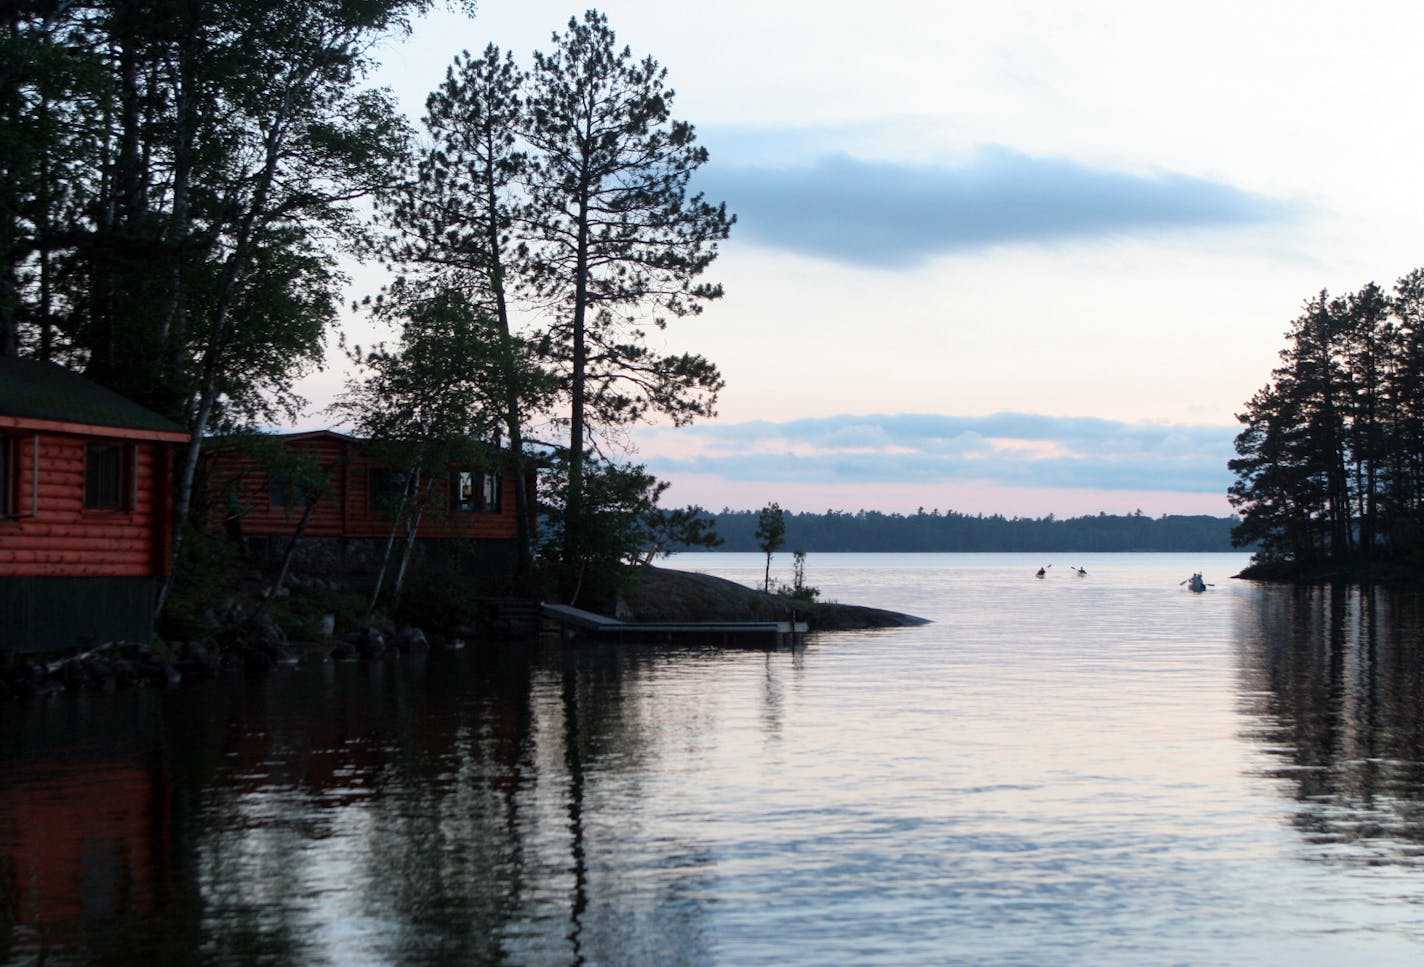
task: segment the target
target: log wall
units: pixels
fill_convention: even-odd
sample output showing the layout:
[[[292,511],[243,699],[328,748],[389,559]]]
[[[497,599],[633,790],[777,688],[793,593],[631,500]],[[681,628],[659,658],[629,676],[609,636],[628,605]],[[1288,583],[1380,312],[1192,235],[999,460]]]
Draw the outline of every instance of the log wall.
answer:
[[[0,577],[76,577],[149,578],[165,575],[168,560],[171,495],[171,443],[151,440],[129,441],[45,432],[10,433],[12,514],[0,519]],[[99,510],[86,507],[86,447],[93,441],[126,448],[121,488],[124,498],[119,509]]]
[[[303,451],[325,472],[325,486],[315,501],[304,533],[307,538],[385,538],[391,530],[393,513],[374,507],[371,491],[372,472],[380,467],[363,454],[360,441],[328,432],[288,438],[286,446]],[[256,460],[231,450],[210,450],[209,489],[214,514],[225,519],[235,512],[239,515],[241,536],[290,536],[296,532],[306,507],[298,500],[287,507],[273,500],[271,476]],[[489,540],[513,540],[517,535],[515,476],[503,474],[498,512],[465,512],[452,510],[449,471],[430,483],[417,536],[423,539],[455,538]],[[462,467],[453,465],[447,469],[452,472]]]

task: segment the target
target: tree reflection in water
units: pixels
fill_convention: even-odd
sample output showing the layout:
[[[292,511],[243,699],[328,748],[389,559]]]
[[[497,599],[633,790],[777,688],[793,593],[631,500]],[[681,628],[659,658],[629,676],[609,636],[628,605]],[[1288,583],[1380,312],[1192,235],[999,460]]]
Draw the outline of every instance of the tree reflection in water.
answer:
[[[654,681],[669,663],[717,660],[708,652],[590,644],[566,651],[542,669],[532,688],[543,781],[562,796],[567,906],[567,963],[614,963],[705,962],[711,958],[706,921],[712,849],[700,843],[696,826],[647,828],[642,805],[655,794],[643,786],[687,766],[657,761],[669,751],[668,734],[684,736],[683,750],[695,762],[695,746],[712,732],[708,712],[657,687]],[[539,808],[547,819],[538,835],[543,842],[555,826],[547,790]],[[666,858],[658,863],[644,849]]]
[[[264,678],[225,677],[166,691],[66,695],[0,712],[0,961],[228,963],[633,963],[938,962],[1001,954],[1025,962],[1321,962],[1342,951],[1380,963],[1413,963],[1424,940],[1413,925],[1424,827],[1424,684],[1419,596],[1221,585],[1209,596],[1175,591],[1183,569],[1174,560],[1145,575],[1134,558],[1111,585],[1098,566],[1092,585],[1060,583],[1040,606],[1022,604],[1022,568],[975,569],[953,596],[931,574],[925,595],[945,597],[939,626],[818,642],[808,653],[536,644],[287,669]]]
[[[1244,711],[1251,717],[1247,737],[1271,763],[1257,773],[1278,780],[1298,804],[1292,820],[1315,858],[1343,863],[1424,865],[1424,660],[1424,625],[1419,592],[1342,586],[1296,588],[1266,587],[1243,599],[1237,616]]]

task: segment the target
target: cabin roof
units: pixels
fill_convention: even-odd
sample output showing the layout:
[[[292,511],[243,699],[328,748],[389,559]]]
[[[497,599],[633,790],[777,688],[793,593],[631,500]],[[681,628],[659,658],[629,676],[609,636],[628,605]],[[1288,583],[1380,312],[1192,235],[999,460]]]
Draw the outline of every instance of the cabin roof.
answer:
[[[81,427],[101,427],[135,431],[138,436],[187,439],[188,434],[181,426],[117,393],[55,364],[24,357],[0,356],[0,417],[50,424],[66,424]]]
[[[304,431],[265,431],[216,434],[206,437],[206,446],[211,449],[227,447],[257,437],[292,442],[299,442],[313,440],[328,440],[342,443],[362,445],[368,441],[338,431],[327,429]]]
[[[346,433],[330,429],[313,430],[282,433],[275,434],[281,438],[289,440],[312,439],[326,438],[349,443],[363,443],[361,439]]]

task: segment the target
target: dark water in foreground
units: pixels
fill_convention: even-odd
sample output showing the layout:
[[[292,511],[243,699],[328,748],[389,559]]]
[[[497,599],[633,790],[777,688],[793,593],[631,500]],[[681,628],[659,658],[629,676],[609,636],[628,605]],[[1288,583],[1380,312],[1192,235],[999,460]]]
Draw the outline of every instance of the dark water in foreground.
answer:
[[[748,651],[638,647],[476,649],[373,664],[322,664],[273,674],[0,707],[0,963],[89,962],[653,964],[874,963],[1416,963],[1424,961],[1424,612],[1419,595],[1260,588],[1227,580],[1245,561],[1240,555],[1108,555],[1080,560],[1091,574],[1077,579],[1063,562],[1035,581],[1039,560],[1010,555],[811,555],[806,578],[830,598],[918,613],[936,621],[922,628],[818,636],[800,650]],[[687,555],[673,564],[760,581],[755,555]],[[1195,569],[1217,586],[1198,596],[1176,586]]]

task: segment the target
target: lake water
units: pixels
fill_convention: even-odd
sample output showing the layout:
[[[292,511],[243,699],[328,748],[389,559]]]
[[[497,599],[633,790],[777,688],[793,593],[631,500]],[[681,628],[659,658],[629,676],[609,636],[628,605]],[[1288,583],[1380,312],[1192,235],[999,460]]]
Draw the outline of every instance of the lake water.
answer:
[[[1231,579],[1244,555],[809,555],[806,578],[827,599],[907,611],[934,620],[924,627],[821,635],[794,649],[515,646],[284,670],[263,679],[223,678],[169,690],[64,696],[0,710],[0,962],[679,964],[1414,964],[1424,961],[1424,642],[1419,594],[1258,587]],[[761,583],[759,555],[680,554],[669,565]],[[1195,595],[1178,583],[1198,569],[1215,587]],[[789,579],[790,555],[777,556],[774,576]]]

